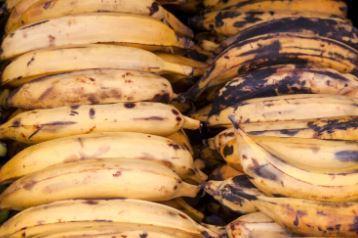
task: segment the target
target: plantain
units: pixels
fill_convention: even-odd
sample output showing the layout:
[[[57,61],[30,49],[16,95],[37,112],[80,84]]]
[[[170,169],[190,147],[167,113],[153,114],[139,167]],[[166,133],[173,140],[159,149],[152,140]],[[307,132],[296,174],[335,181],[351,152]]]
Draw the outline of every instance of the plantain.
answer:
[[[358,157],[358,146],[357,142],[349,141],[339,141],[331,140],[333,141],[315,139],[268,137],[262,137],[258,136],[253,138],[256,143],[257,143],[269,152],[279,158],[283,161],[298,168],[314,172],[327,173],[339,173],[353,172],[358,170],[358,165],[356,161]]]
[[[350,73],[357,77],[358,54],[357,50],[343,43],[328,38],[307,36],[307,35],[288,33],[276,33],[274,34],[268,34],[259,36],[233,44],[217,56],[205,74],[189,91],[181,96],[185,99],[195,99],[208,87],[224,82],[228,79],[236,76],[262,67],[283,64],[309,64],[316,67],[331,68],[342,73]]]
[[[209,238],[215,238],[219,237],[216,233],[195,222],[186,214],[168,206],[156,203],[146,201],[131,199],[100,199],[96,200],[90,199],[78,199],[72,200],[59,201],[26,209],[13,217],[0,227],[0,237],[9,237],[15,234],[13,237],[20,237],[24,234],[31,234],[31,229],[33,234],[58,230],[67,231],[60,227],[67,224],[67,230],[74,227],[78,224],[92,222],[102,222],[103,225],[108,224],[118,226],[128,225],[132,227],[139,225],[149,227],[158,227],[165,230],[170,228],[173,232],[173,236],[177,232],[200,237],[204,235]]]
[[[88,199],[111,198],[124,198],[141,199],[149,201],[167,201],[181,196],[188,197],[195,197],[199,190],[197,186],[186,183],[181,180],[176,173],[169,168],[161,164],[151,161],[147,161],[132,159],[95,159],[82,161],[78,161],[55,165],[23,177],[11,184],[0,196],[0,208],[5,209],[22,210],[30,207],[61,200],[81,198]]]
[[[108,13],[94,13],[90,14],[68,16],[47,20],[29,25],[23,26],[5,37],[1,46],[2,51],[1,58],[6,59],[13,58],[28,52],[41,49],[66,48],[98,43],[133,45],[141,45],[159,48],[190,48],[191,42],[188,40],[177,36],[173,30],[166,25],[159,21],[150,17],[130,14]],[[124,31],[122,30],[129,25],[133,26]]]
[[[139,132],[164,136],[172,134],[184,127],[188,129],[198,129],[200,126],[200,122],[190,118],[182,116],[179,111],[170,105],[155,103],[144,102],[142,103],[121,103],[105,105],[91,105],[64,107],[49,109],[41,109],[22,112],[0,126],[0,138],[8,138],[27,143],[36,143],[48,140],[74,135],[87,134],[97,132]]]
[[[296,33],[308,35],[326,37],[345,43],[353,48],[357,48],[358,44],[358,31],[349,20],[333,17],[315,16],[313,15],[308,17],[292,15],[279,15],[282,13],[273,15],[273,19],[268,19],[254,24],[238,31],[234,31],[232,36],[221,42],[220,49],[216,50],[224,49],[232,44],[236,42],[241,41],[263,34],[286,32]]]
[[[343,173],[321,173],[304,170],[291,165],[266,151],[244,132],[234,122],[236,129],[236,136],[241,164],[245,173],[250,177],[250,181],[261,191],[269,195],[278,195],[306,199],[325,201],[341,202],[348,201],[356,201],[358,196],[357,179],[358,173],[354,172]]]
[[[248,200],[242,197],[235,195],[236,191],[245,191],[246,193],[259,195],[260,193],[253,185],[249,180],[245,174],[241,174],[231,178],[229,178],[223,181],[214,181],[212,180],[205,183],[204,188],[205,192],[212,196],[216,200],[221,204],[233,211],[246,214],[257,211],[256,207]]]
[[[262,96],[303,93],[321,94],[344,95],[354,98],[358,98],[358,78],[350,74],[343,74],[331,69],[318,68],[312,67],[287,64],[289,65],[279,65],[261,68],[246,74],[236,77],[227,83],[220,90],[212,102],[212,108],[210,114],[216,114],[220,111],[235,104],[248,99]]]
[[[186,177],[191,174],[194,168],[193,161],[189,148],[171,139],[153,135],[139,133],[125,132],[119,132],[115,133],[111,132],[109,133],[96,133],[85,135],[61,138],[30,146],[21,151],[15,155],[6,163],[0,168],[0,182],[12,181],[16,179],[47,168],[56,164],[94,159],[108,159],[112,158],[129,159],[138,159],[156,161],[169,167],[182,177]]]
[[[176,73],[182,75],[191,75],[194,69],[188,66],[167,62],[151,52],[141,49],[129,47],[110,45],[90,45],[90,46],[65,49],[43,50],[30,52],[19,57],[12,61],[4,70],[2,76],[2,80],[3,84],[8,84],[12,86],[17,86],[40,77],[56,74],[81,70],[106,68],[142,71],[156,73]]]
[[[13,31],[24,25],[27,25],[51,19],[69,15],[76,15],[89,13],[102,12],[122,13],[126,13],[150,16],[165,23],[173,29],[179,34],[190,37],[194,36],[193,35],[192,31],[175,17],[156,2],[152,0],[145,0],[133,1],[123,0],[119,2],[114,0],[108,0],[104,1],[96,0],[82,1],[78,0],[74,1],[66,0],[38,0],[34,2],[34,4],[30,5],[23,11],[15,11],[11,14],[7,23],[6,30],[8,33]]]
[[[285,229],[280,225],[276,223],[269,217],[263,213],[259,212],[247,214],[241,216],[227,225],[226,230],[230,238],[245,238],[256,237],[277,238],[283,238],[292,237],[292,234]]]
[[[295,95],[288,95],[251,99],[239,102],[222,110],[210,115],[208,119],[209,126],[229,125],[230,123],[229,116],[235,114],[238,120],[237,123],[259,123],[272,122],[277,124],[281,129],[291,129],[286,127],[286,128],[280,127],[280,123],[286,121],[300,123],[301,120],[304,126],[308,120],[323,119],[358,116],[358,112],[357,99],[343,96],[320,94],[297,94]]]

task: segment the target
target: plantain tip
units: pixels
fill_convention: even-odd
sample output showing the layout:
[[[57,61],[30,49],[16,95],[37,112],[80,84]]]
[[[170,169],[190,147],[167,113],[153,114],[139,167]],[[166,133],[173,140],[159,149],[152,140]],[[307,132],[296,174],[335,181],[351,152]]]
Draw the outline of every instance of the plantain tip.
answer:
[[[229,115],[228,117],[232,124],[235,129],[241,129],[239,124],[236,120],[236,119],[235,115]]]

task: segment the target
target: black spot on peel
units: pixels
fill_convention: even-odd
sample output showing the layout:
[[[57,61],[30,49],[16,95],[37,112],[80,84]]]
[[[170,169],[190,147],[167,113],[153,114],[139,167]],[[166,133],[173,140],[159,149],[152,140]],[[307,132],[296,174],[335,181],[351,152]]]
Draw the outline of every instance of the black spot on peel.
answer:
[[[226,156],[232,155],[234,151],[234,147],[232,146],[230,146],[226,145],[223,149],[223,155]]]
[[[113,175],[113,177],[118,177],[122,175],[122,172],[120,170],[116,171]]]
[[[180,145],[172,143],[169,143],[168,146],[174,148],[172,149],[177,150],[181,149]]]
[[[255,188],[255,186],[254,186],[246,175],[239,175],[237,176],[236,176],[232,179],[235,185],[238,185],[239,187],[250,188]]]
[[[21,126],[21,120],[19,119],[17,119],[13,121],[11,127],[12,127],[16,128]]]
[[[50,0],[51,1],[46,1],[43,5],[43,9],[49,9],[47,8],[51,7],[52,1]]]
[[[36,184],[36,182],[32,180],[31,180],[27,182],[23,185],[23,187],[24,189],[30,191]]]
[[[297,226],[299,225],[299,220],[304,216],[308,214],[302,211],[297,211],[296,214],[295,219],[293,223],[296,227]]]
[[[346,151],[340,151],[335,153],[335,158],[338,160],[345,162],[354,162],[358,163],[358,150],[348,150]]]
[[[150,16],[151,16],[157,12],[159,11],[159,4],[156,2],[155,2],[149,7],[148,7],[150,12]]]
[[[170,100],[170,95],[168,93],[164,93],[162,94],[157,94],[153,97],[153,101],[156,102],[168,103]]]
[[[29,67],[35,59],[33,55],[31,58],[27,63],[27,67]]]
[[[253,169],[253,172],[259,176],[263,178],[275,181],[277,180],[277,175],[271,172],[267,167],[268,166],[270,166],[266,164],[266,165],[255,166]]]
[[[324,134],[331,134],[335,132],[336,131],[342,130],[357,129],[358,127],[358,122],[357,118],[352,118],[348,120],[341,120],[343,121],[337,120],[328,120],[321,123],[310,122],[308,123],[308,127],[314,131],[318,137]]]
[[[234,18],[240,15],[241,15],[241,13],[237,11],[225,10],[227,11],[221,11],[216,15],[215,20],[215,25],[216,27],[220,27],[224,26],[224,20],[228,18]]]
[[[349,230],[358,234],[358,216],[355,216],[353,219],[352,224],[353,225],[351,225]]]
[[[166,120],[162,117],[156,116],[151,116],[151,117],[135,118],[134,119],[134,120],[138,120],[151,121],[162,121]]]
[[[136,106],[135,103],[133,103],[127,102],[129,103],[125,103],[124,106],[126,108],[130,109],[135,107]]]
[[[175,109],[172,109],[173,114],[177,116],[181,114]]]
[[[145,232],[141,234],[138,236],[141,238],[147,238],[148,236],[149,235]]]
[[[84,203],[90,205],[97,205],[98,203],[98,201],[94,200],[85,200]]]
[[[290,136],[294,136],[300,131],[296,129],[283,129],[279,131],[281,132],[279,133]]]
[[[90,108],[89,112],[89,116],[92,120],[93,118],[94,120],[95,116],[96,113],[94,108]]]

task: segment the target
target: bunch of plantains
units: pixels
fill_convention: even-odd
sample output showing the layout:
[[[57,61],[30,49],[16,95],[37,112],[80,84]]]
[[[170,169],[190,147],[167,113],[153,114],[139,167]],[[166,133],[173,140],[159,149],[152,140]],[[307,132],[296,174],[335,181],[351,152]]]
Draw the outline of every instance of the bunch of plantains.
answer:
[[[6,0],[0,12],[3,35],[0,54],[2,65],[0,155],[3,159],[0,171],[0,238],[225,238],[358,237],[358,31],[347,17],[347,1],[340,0]]]
[[[193,32],[159,3],[151,0],[10,0],[5,3],[8,13],[1,49],[1,58],[3,62],[1,103],[3,108],[13,113],[0,125],[0,138],[10,145],[7,162],[0,168],[0,183],[6,185],[0,196],[0,210],[5,211],[16,211],[0,228],[0,238],[19,237],[159,237],[218,237],[216,228],[209,229],[193,220],[200,220],[201,214],[184,201],[181,197],[195,197],[200,189],[200,183],[206,180],[207,176],[196,168],[190,143],[183,129],[194,130],[200,128],[200,121],[185,116],[170,103],[176,97],[174,83],[187,83],[189,79],[202,74],[205,64],[185,56],[193,49]],[[4,155],[7,151],[1,147],[0,155]],[[192,218],[181,210],[186,211]]]
[[[358,231],[358,77],[358,31],[347,18],[347,9],[345,1],[317,0],[204,0],[201,4],[204,8],[190,19],[192,26],[201,32],[197,38],[198,44],[213,56],[208,60],[208,69],[200,80],[181,96],[182,102],[195,102],[198,108],[191,116],[205,123],[207,132],[211,133],[201,151],[203,160],[220,167],[215,170],[212,177],[204,186],[204,190],[225,207],[240,214],[245,214],[227,225],[227,235],[232,238],[252,237],[267,238],[308,236],[313,237],[358,237]]]

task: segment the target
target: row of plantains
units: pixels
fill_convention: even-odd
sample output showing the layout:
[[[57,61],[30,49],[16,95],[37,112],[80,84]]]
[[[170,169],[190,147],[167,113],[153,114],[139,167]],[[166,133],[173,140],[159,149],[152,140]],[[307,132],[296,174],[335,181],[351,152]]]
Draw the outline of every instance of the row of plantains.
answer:
[[[205,181],[207,176],[196,168],[190,143],[183,129],[199,129],[200,121],[184,116],[177,108],[170,104],[175,97],[176,85],[187,85],[191,78],[202,74],[205,64],[185,56],[192,50],[192,31],[159,3],[151,0],[7,0],[6,4],[9,14],[1,47],[1,58],[5,63],[2,78],[3,90],[1,94],[2,107],[13,112],[0,127],[0,138],[13,145],[8,155],[9,159],[0,170],[0,183],[7,185],[0,197],[0,209],[18,211],[0,227],[0,238],[31,237],[95,237],[160,238],[181,237],[185,238],[206,237],[218,237],[218,229],[210,229],[193,220],[185,211],[194,218],[202,215],[183,200],[182,197],[194,197],[199,193],[201,182]]]
[[[1,108],[9,114],[0,126],[0,139],[6,142],[8,152],[1,143],[0,154],[10,159],[0,168],[0,182],[4,188],[0,196],[0,212],[11,211],[9,219],[0,226],[0,238],[24,237],[39,238],[77,238],[82,237],[117,238],[211,238],[357,237],[358,230],[358,31],[347,18],[347,6],[342,0],[75,0],[7,0],[5,5],[8,13],[0,56],[4,64],[2,75]],[[196,30],[195,34],[183,21]]]
[[[201,151],[201,157],[205,162],[221,166],[213,172],[223,175],[210,177],[203,187],[206,193],[227,208],[242,215],[225,227],[229,238],[273,238],[307,236],[312,237],[358,237],[358,61],[358,31],[346,17],[347,12],[346,2],[338,0],[205,0],[200,3],[204,8],[190,19],[192,26],[201,32],[196,36],[197,44],[213,55],[208,61],[208,69],[200,80],[180,97],[182,102],[195,102],[198,109],[190,115],[203,122],[209,135]]]

